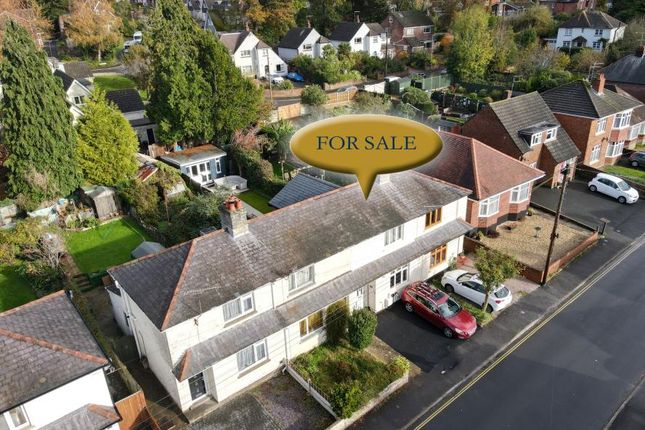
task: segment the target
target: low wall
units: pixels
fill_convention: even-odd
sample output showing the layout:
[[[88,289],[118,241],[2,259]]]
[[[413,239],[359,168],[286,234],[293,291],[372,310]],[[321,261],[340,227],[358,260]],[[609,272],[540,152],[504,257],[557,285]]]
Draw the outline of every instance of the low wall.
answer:
[[[145,423],[153,430],[160,430],[160,428],[156,421],[148,411],[145,398],[143,391],[139,390],[139,391],[119,401],[115,402],[115,406],[122,419],[119,423],[120,430],[135,430],[140,424]]]
[[[355,80],[349,80],[340,82],[333,84],[324,83],[322,88],[326,91],[329,91],[339,89],[344,87],[360,85],[366,82],[366,80],[364,79],[359,79]]]
[[[271,92],[267,89],[264,90],[264,96],[266,99],[270,98],[272,93],[273,98],[287,98],[300,97],[303,90],[302,86],[301,88],[296,88],[285,90],[273,89]]]

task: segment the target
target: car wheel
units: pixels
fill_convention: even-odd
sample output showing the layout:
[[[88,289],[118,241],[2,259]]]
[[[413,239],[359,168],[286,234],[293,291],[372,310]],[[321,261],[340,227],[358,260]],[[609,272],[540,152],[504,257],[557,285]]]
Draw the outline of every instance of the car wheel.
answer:
[[[445,286],[444,284],[445,291],[450,294],[454,293],[454,287],[450,284],[446,284]]]
[[[618,202],[622,204],[625,204],[626,202],[626,198],[624,196],[620,196],[619,198],[618,196]]]
[[[631,164],[631,166],[636,167],[640,166],[638,165],[640,164],[636,161],[632,161]]]
[[[443,333],[445,337],[450,338],[452,338],[454,335],[453,331],[449,328],[447,327],[443,329]]]
[[[405,306],[406,311],[410,312],[410,313],[414,312],[414,309],[411,303],[407,302],[406,301]]]
[[[595,192],[597,191],[597,187],[594,185],[590,185],[589,187],[590,191]]]
[[[486,309],[488,313],[492,313],[494,311],[492,306],[489,303]]]

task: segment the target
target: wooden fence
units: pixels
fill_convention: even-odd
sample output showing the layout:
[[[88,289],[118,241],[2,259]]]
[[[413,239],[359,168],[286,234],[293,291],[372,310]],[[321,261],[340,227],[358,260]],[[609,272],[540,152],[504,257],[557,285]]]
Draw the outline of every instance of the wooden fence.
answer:
[[[115,406],[122,418],[122,419],[119,423],[120,430],[133,430],[141,428],[149,428],[153,430],[160,430],[160,427],[150,413],[147,408],[145,397],[143,391],[140,390],[135,393],[125,398],[115,402]],[[145,422],[146,426],[143,425]]]

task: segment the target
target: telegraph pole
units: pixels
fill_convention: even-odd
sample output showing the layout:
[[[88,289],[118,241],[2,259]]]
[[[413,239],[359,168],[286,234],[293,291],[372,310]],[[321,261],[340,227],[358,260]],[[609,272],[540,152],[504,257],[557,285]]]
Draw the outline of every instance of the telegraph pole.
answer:
[[[562,176],[563,174],[562,186],[559,200],[555,216],[555,220],[550,238],[550,241],[547,255],[544,270],[542,275],[541,286],[545,285],[547,281],[549,268],[554,247],[556,239],[558,236],[557,231],[563,203],[567,184],[568,180],[569,168],[569,164],[565,164],[567,165],[561,171]]]

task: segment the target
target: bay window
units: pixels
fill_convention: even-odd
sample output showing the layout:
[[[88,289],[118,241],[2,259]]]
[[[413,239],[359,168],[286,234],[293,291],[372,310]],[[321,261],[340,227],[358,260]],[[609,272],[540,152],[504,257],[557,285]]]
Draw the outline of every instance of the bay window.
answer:
[[[615,129],[623,128],[628,126],[630,122],[631,116],[631,111],[627,112],[624,112],[616,114],[614,118],[613,127]]]
[[[511,194],[510,203],[517,203],[522,202],[528,200],[529,196],[530,183],[526,183],[512,189]]]
[[[268,354],[266,342],[266,339],[258,342],[245,348],[237,353],[237,357],[238,371],[241,371],[249,367],[254,364],[262,361],[268,359]]]
[[[615,157],[619,156],[623,153],[624,141],[620,141],[618,142],[612,142],[608,145],[606,155],[606,157]]]
[[[479,217],[485,217],[493,215],[499,212],[499,200],[501,196],[497,195],[484,200],[480,201],[479,206]]]
[[[314,265],[310,265],[295,272],[290,275],[289,284],[289,291],[293,291],[306,286],[314,283]]]

